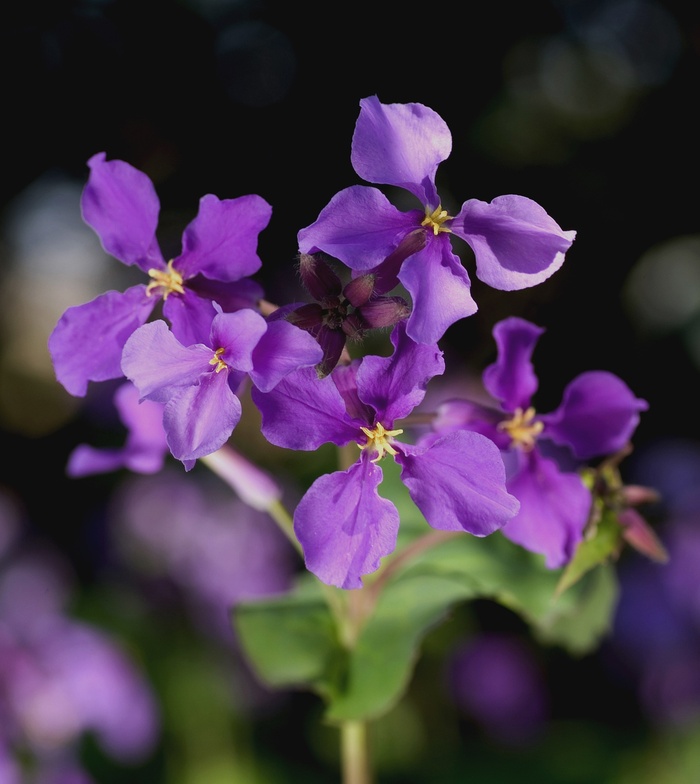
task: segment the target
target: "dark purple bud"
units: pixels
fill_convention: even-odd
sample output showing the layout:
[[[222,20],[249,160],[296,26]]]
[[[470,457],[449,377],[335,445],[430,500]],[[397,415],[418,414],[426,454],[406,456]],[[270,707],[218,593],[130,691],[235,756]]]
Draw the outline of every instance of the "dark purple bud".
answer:
[[[323,318],[323,310],[319,304],[315,303],[311,303],[300,306],[288,314],[286,318],[289,322],[302,329],[309,331],[318,330],[322,324]]]
[[[341,280],[326,262],[320,258],[309,254],[302,253],[299,257],[299,272],[303,284],[313,299],[322,302],[330,297],[339,297],[342,290]]]
[[[397,248],[378,265],[372,271],[375,277],[374,294],[379,295],[389,292],[399,284],[398,274],[405,259],[423,249],[426,242],[426,233],[422,230],[417,230],[408,234],[401,242]]]
[[[326,327],[322,327],[318,334],[317,339],[324,353],[322,361],[316,367],[317,375],[322,378],[328,375],[337,365],[346,343],[346,335],[340,330],[336,330]]]
[[[349,315],[343,320],[342,329],[345,335],[349,338],[355,340],[360,339],[368,327],[369,326],[366,321],[362,318],[360,314],[356,312]]]
[[[408,317],[411,311],[410,307],[407,302],[400,297],[381,297],[368,303],[361,308],[360,313],[369,328],[378,328],[389,327]]]
[[[367,273],[357,277],[347,283],[343,290],[343,294],[353,307],[360,307],[367,303],[374,293],[375,285],[375,275],[371,273]]]

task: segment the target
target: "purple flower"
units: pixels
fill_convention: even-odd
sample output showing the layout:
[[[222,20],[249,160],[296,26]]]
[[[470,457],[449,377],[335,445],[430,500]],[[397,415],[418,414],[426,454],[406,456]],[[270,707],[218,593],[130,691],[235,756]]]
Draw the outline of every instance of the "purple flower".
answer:
[[[324,582],[343,588],[360,588],[362,575],[376,571],[382,558],[395,550],[400,514],[393,503],[377,494],[383,473],[378,462],[388,453],[401,465],[401,476],[413,500],[431,526],[437,529],[468,532],[483,537],[505,524],[517,512],[518,502],[505,491],[505,471],[498,449],[487,439],[475,433],[455,432],[422,447],[401,443],[395,438],[404,431],[394,428],[396,420],[407,416],[423,399],[428,381],[445,370],[442,352],[435,346],[414,343],[406,334],[405,322],[400,322],[392,332],[393,353],[390,357],[366,356],[348,366],[338,366],[330,375],[320,379],[312,369],[298,371],[284,379],[266,396],[253,389],[253,399],[262,414],[262,433],[275,445],[298,450],[312,450],[329,441],[339,446],[357,442],[360,449],[359,458],[349,469],[320,476],[310,487],[294,511],[294,529],[303,548],[307,568]]]
[[[153,750],[159,731],[158,710],[150,686],[118,642],[90,625],[68,618],[55,594],[60,592],[62,601],[65,587],[60,563],[32,554],[23,554],[6,564],[0,575],[0,746],[4,743],[33,755],[40,768],[45,760],[63,751],[69,759],[83,733],[94,733],[104,750],[117,759],[127,762],[142,758]]]
[[[157,303],[163,301],[163,314],[171,323],[174,334],[187,345],[198,342],[206,335],[215,312],[213,302],[228,312],[253,305],[263,296],[259,286],[247,278],[259,270],[261,261],[257,253],[258,234],[269,224],[271,206],[258,195],[248,195],[222,201],[212,194],[201,197],[198,214],[183,232],[181,254],[166,263],[156,238],[160,204],[152,183],[145,174],[120,160],[106,161],[104,153],[98,153],[88,161],[91,172],[81,200],[83,218],[97,233],[106,252],[125,264],[138,266],[150,279],[149,283],[132,286],[123,292],[109,291],[82,305],[69,308],[60,318],[49,339],[49,348],[57,378],[72,395],[85,396],[89,382],[119,378],[122,374],[120,365],[122,349],[128,337],[151,316]]]
[[[514,635],[487,632],[460,644],[450,657],[448,668],[450,695],[460,711],[476,720],[489,736],[507,745],[523,745],[533,741],[543,730],[549,713],[548,696],[545,681],[532,652],[523,640]]]
[[[133,333],[124,346],[122,365],[123,373],[137,386],[141,399],[164,403],[163,423],[170,452],[190,470],[197,459],[213,453],[225,444],[240,419],[242,411],[237,392],[246,376],[263,392],[268,392],[288,373],[298,368],[314,366],[322,357],[321,348],[310,334],[282,320],[268,323],[260,314],[250,309],[243,309],[233,313],[224,313],[217,309],[207,342],[186,346],[181,343],[163,321],[158,320],[142,326]]]
[[[440,406],[434,424],[435,432],[444,433],[465,428],[489,436],[512,460],[507,487],[520,500],[520,512],[501,529],[509,539],[534,552],[544,554],[548,568],[557,568],[567,563],[581,540],[591,507],[591,494],[577,473],[562,470],[557,462],[545,455],[543,440],[567,448],[577,461],[613,454],[626,446],[639,422],[639,412],[648,409],[647,402],[636,397],[620,378],[606,371],[590,371],[579,375],[565,388],[561,405],[549,414],[538,414],[530,404],[539,384],[530,359],[543,329],[523,319],[512,317],[495,324],[494,335],[498,349],[498,359],[484,371],[483,380],[487,392],[500,403],[500,408],[486,406],[465,400],[448,400]]]
[[[121,420],[129,432],[123,448],[96,448],[86,444],[80,444],[73,451],[68,459],[67,472],[69,476],[78,477],[115,471],[122,468],[144,474],[155,473],[162,469],[168,449],[165,432],[163,428],[163,404],[146,400],[140,403],[138,391],[134,385],[128,382],[121,385],[115,392],[114,402]]]
[[[539,204],[523,196],[503,195],[489,203],[473,199],[466,201],[454,217],[443,207],[435,183],[438,165],[449,157],[452,145],[451,132],[442,118],[423,104],[382,104],[375,95],[360,100],[360,112],[352,140],[351,162],[357,174],[365,180],[406,190],[418,199],[422,208],[403,212],[394,207],[379,189],[358,185],[339,191],[322,211],[315,222],[298,233],[299,248],[302,253],[327,252],[360,273],[376,267],[404,240],[417,231],[425,236],[425,247],[405,260],[397,277],[411,295],[414,308],[408,323],[408,335],[420,343],[435,343],[452,323],[477,311],[470,289],[470,278],[451,246],[450,233],[464,240],[475,253],[477,276],[493,288],[512,291],[533,286],[549,278],[560,266],[577,233],[562,230]]]

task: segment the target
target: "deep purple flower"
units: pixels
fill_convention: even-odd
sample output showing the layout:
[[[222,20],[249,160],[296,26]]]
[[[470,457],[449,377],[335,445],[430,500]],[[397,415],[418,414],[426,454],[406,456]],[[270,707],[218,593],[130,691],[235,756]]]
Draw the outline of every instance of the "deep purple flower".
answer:
[[[397,277],[412,296],[413,310],[408,323],[408,333],[414,340],[429,344],[437,341],[452,323],[478,310],[470,291],[470,279],[448,238],[451,233],[465,241],[475,253],[477,276],[493,288],[512,291],[533,286],[549,278],[560,266],[577,233],[562,230],[538,203],[519,195],[503,195],[489,203],[473,199],[466,201],[454,217],[442,205],[435,183],[438,166],[449,157],[452,145],[451,132],[442,118],[423,104],[382,104],[375,95],[360,100],[360,111],[352,141],[351,161],[356,173],[366,181],[405,189],[418,199],[422,208],[401,212],[377,188],[358,185],[339,191],[321,212],[315,222],[298,233],[299,248],[302,253],[327,252],[360,273],[376,267],[412,233],[419,232],[425,236],[425,247],[405,260]]]
[[[591,371],[580,374],[565,388],[561,405],[549,414],[538,414],[530,404],[539,384],[530,359],[543,329],[523,319],[512,317],[495,324],[494,335],[498,349],[498,359],[484,371],[483,380],[487,392],[499,402],[501,408],[485,406],[465,400],[449,400],[440,406],[434,424],[436,432],[445,433],[464,428],[485,434],[512,457],[513,466],[509,474],[508,490],[520,500],[520,512],[501,529],[507,537],[531,551],[544,554],[548,568],[558,568],[568,562],[581,539],[591,508],[591,494],[577,473],[564,470],[542,450],[543,441],[549,441],[570,451],[575,462],[610,455],[626,446],[639,422],[639,413],[649,408],[647,402],[636,397],[620,378],[606,371]]]
[[[382,558],[395,550],[400,515],[394,505],[376,492],[382,479],[381,458],[390,453],[400,465],[402,478],[413,500],[431,526],[437,529],[469,532],[477,536],[488,535],[506,523],[517,511],[518,502],[505,491],[505,470],[498,449],[487,439],[475,433],[454,432],[423,447],[401,443],[395,438],[404,431],[393,428],[397,420],[406,417],[423,398],[428,380],[444,371],[443,353],[435,346],[414,343],[406,334],[405,322],[400,322],[392,332],[393,355],[386,357],[369,355],[346,366],[338,366],[330,375],[320,379],[313,369],[301,370],[285,378],[267,396],[252,390],[253,399],[262,414],[262,432],[271,443],[291,449],[313,450],[328,442],[341,446],[355,442],[360,448],[359,459],[347,470],[323,475],[313,483],[294,511],[294,529],[303,548],[307,568],[324,582],[343,588],[360,588],[362,575],[376,571]]]
[[[120,160],[106,161],[104,153],[98,153],[88,161],[91,172],[81,200],[83,218],[97,233],[106,252],[125,264],[137,266],[150,277],[150,283],[134,285],[123,292],[109,291],[82,305],[69,308],[60,318],[49,339],[49,348],[58,380],[72,395],[85,396],[89,382],[119,378],[122,374],[120,365],[122,349],[128,337],[151,316],[157,304],[162,300],[164,313],[178,339],[187,345],[198,342],[206,336],[215,313],[213,301],[227,312],[255,305],[262,295],[261,287],[247,278],[259,270],[261,261],[257,253],[258,234],[269,224],[271,206],[258,195],[248,195],[222,201],[210,193],[200,198],[198,214],[183,232],[181,254],[166,263],[156,238],[160,204],[151,180],[142,172]]]
[[[210,335],[206,343],[183,345],[161,319],[138,328],[125,343],[122,363],[123,373],[137,386],[141,399],[164,403],[163,422],[170,452],[190,470],[197,459],[213,453],[225,444],[240,419],[242,411],[237,393],[246,376],[263,392],[269,392],[288,372],[317,364],[322,356],[322,350],[310,334],[282,320],[268,323],[260,314],[250,309],[243,309],[233,313],[224,313],[219,311],[211,323]]]

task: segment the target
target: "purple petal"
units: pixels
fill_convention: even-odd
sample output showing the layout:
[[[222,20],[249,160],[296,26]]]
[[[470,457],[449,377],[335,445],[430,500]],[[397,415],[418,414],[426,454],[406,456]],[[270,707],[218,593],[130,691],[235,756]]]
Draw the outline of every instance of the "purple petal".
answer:
[[[323,350],[311,334],[285,320],[269,322],[265,331],[252,354],[252,367],[250,377],[254,384],[263,392],[268,392],[290,373],[302,367],[313,367],[323,359]]]
[[[576,231],[563,231],[539,204],[523,196],[505,195],[496,198],[490,203],[473,199],[464,203],[460,212],[449,225],[452,231],[467,242],[475,253],[478,277],[492,287],[502,290],[516,290],[531,287],[544,281],[562,266],[566,253],[576,237]]]
[[[269,224],[272,208],[262,197],[255,195],[242,196],[235,199],[220,200],[211,193],[200,198],[198,214],[183,233],[183,251],[174,265],[186,279],[198,273],[210,278],[223,281],[235,281],[253,274],[261,268],[261,261],[257,251],[259,233]]]
[[[581,459],[613,454],[626,445],[639,423],[639,412],[648,410],[648,403],[634,395],[627,385],[618,376],[605,371],[590,371],[577,376],[565,389],[561,405],[554,411],[539,418],[546,424],[543,435],[559,444],[569,446],[577,457]]]
[[[230,389],[226,373],[211,372],[201,377],[199,385],[184,387],[165,405],[163,423],[167,436],[168,444],[174,457],[186,463],[213,453],[224,445],[231,435],[241,416],[241,403]]]
[[[531,398],[538,388],[538,381],[531,362],[531,357],[539,338],[545,330],[532,323],[517,317],[510,317],[497,323],[492,331],[498,350],[497,361],[486,368],[483,375],[484,386],[491,395],[501,403],[506,411],[513,411],[518,407],[525,409],[529,406]]]
[[[403,188],[414,194],[423,206],[437,207],[440,203],[435,188],[435,178],[438,165],[449,157],[452,146],[452,138],[449,128],[442,118],[430,108],[418,103],[398,104],[382,104],[375,95],[360,100],[361,108],[353,136],[351,158],[353,167],[359,176],[368,182],[391,185]]]
[[[147,321],[158,300],[148,296],[144,285],[137,285],[123,292],[109,291],[82,305],[68,308],[61,317],[49,338],[48,345],[57,379],[71,395],[81,397],[86,394],[89,381],[103,381],[122,377],[121,360],[122,350],[127,339],[135,330]]]
[[[382,470],[366,458],[354,463],[347,471],[324,475],[315,481],[299,503],[294,514],[294,530],[303,548],[307,568],[325,583],[346,589],[362,588],[362,575],[373,572],[379,567],[381,559],[395,549],[400,515],[391,502],[378,495],[377,488],[382,479]]]
[[[266,334],[267,326],[264,318],[258,313],[250,309],[245,309],[231,313],[219,313],[212,322],[210,345],[216,351],[223,348],[220,358],[231,368],[244,372],[250,372],[253,367],[253,353],[260,340]]]
[[[459,259],[452,251],[449,238],[445,233],[436,238],[429,240],[425,249],[404,261],[399,278],[411,295],[412,301],[412,311],[408,321],[408,333],[415,340],[422,343],[435,343],[443,336],[448,327],[457,321],[477,312],[477,306],[471,295],[471,284],[467,273]]]
[[[213,301],[220,305],[224,312],[232,312],[245,308],[257,308],[260,300],[264,295],[264,290],[260,284],[249,278],[244,278],[234,281],[227,281],[211,280],[200,274],[186,280],[185,290],[193,292],[203,299]]]
[[[212,350],[200,344],[188,347],[182,346],[169,330],[164,321],[158,320],[145,325],[134,332],[125,345],[122,360],[122,368],[125,375],[135,384],[141,397],[165,403],[177,388],[198,383],[200,376],[212,370],[210,361],[214,355]]]
[[[170,322],[172,334],[186,347],[197,343],[209,344],[212,321],[218,312],[212,300],[204,299],[193,292],[186,287],[183,295],[177,294],[171,294],[163,303],[163,315]]]
[[[391,336],[391,341],[394,347],[393,354],[387,358],[369,354],[363,358],[356,375],[356,382],[359,397],[364,403],[373,407],[377,415],[377,419],[387,428],[391,428],[395,420],[406,416],[423,400],[428,382],[435,376],[443,374],[445,367],[442,351],[435,345],[417,344],[406,335],[406,322],[401,322],[394,327]]]
[[[344,401],[331,376],[319,378],[313,368],[306,368],[294,372],[282,379],[270,392],[264,393],[253,386],[251,393],[253,401],[262,414],[261,433],[274,445],[297,450],[312,451],[328,441],[342,446],[363,436],[359,424],[348,417]]]
[[[443,402],[437,407],[435,417],[432,422],[432,428],[436,433],[444,434],[458,430],[467,430],[480,433],[490,439],[501,449],[506,449],[510,446],[511,440],[510,436],[497,427],[503,419],[503,412],[469,400],[459,399],[451,399]]]
[[[561,472],[554,462],[539,455],[537,451],[533,451],[525,455],[524,466],[508,483],[508,489],[520,502],[520,511],[501,531],[508,539],[530,551],[544,555],[546,566],[551,569],[562,567],[570,560],[583,535],[583,531],[588,519],[592,501],[590,493],[577,474]]]
[[[353,270],[366,270],[379,264],[394,250],[405,235],[419,227],[425,215],[420,211],[401,212],[377,189],[359,185],[349,187],[335,194],[329,203],[323,209],[314,223],[298,232],[299,252],[311,254],[322,251],[342,261]]]
[[[106,153],[98,153],[89,159],[90,175],[82,194],[81,203],[83,220],[98,234],[104,251],[128,265],[136,265],[145,272],[152,268],[163,269],[165,265],[156,237],[160,204],[153,185],[148,176],[125,162],[118,160],[106,161]]]
[[[163,466],[165,456],[168,451],[163,424],[163,404],[146,400],[140,403],[138,391],[133,384],[125,383],[117,389],[114,399],[121,420],[128,429],[128,433],[124,447],[120,449],[96,449],[87,445],[79,445],[69,457],[67,472],[69,476],[76,477],[111,472],[123,467],[138,473],[149,474],[158,472]]]
[[[430,443],[427,447],[401,445],[396,460],[402,467],[401,477],[415,503],[432,527],[441,530],[466,531],[476,536],[485,536],[500,528],[518,512],[518,501],[507,492],[504,465],[498,448],[488,439],[480,434],[464,431],[456,431]]]

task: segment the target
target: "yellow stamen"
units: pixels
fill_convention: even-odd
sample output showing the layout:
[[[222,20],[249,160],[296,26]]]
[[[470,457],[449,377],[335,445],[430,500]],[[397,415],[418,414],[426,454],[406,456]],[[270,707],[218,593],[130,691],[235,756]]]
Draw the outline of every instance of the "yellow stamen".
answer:
[[[442,225],[448,220],[452,220],[453,216],[450,216],[446,210],[442,209],[440,204],[436,209],[429,213],[426,207],[426,216],[420,225],[427,227],[432,227],[435,236],[437,236],[439,232],[447,232],[451,233],[452,230]]]
[[[367,437],[368,441],[364,444],[357,444],[361,450],[370,449],[377,451],[377,456],[371,462],[375,463],[384,457],[385,452],[393,456],[398,453],[391,444],[389,439],[403,433],[403,429],[391,430],[385,430],[380,422],[373,430],[361,426],[361,429]]]
[[[226,349],[222,347],[215,351],[215,356],[211,358],[208,364],[215,365],[215,372],[218,373],[223,370],[227,368],[226,364],[221,358],[221,356]]]
[[[534,447],[537,436],[542,432],[544,425],[541,421],[537,421],[533,422],[536,412],[533,407],[529,407],[525,412],[522,408],[516,408],[511,419],[499,423],[498,430],[506,431],[511,438],[511,446],[528,451]]]
[[[184,294],[183,278],[173,267],[173,262],[171,259],[167,264],[167,271],[152,268],[148,271],[148,275],[153,279],[147,286],[147,293],[149,296],[157,289],[162,289],[162,296],[164,300],[172,293]]]

